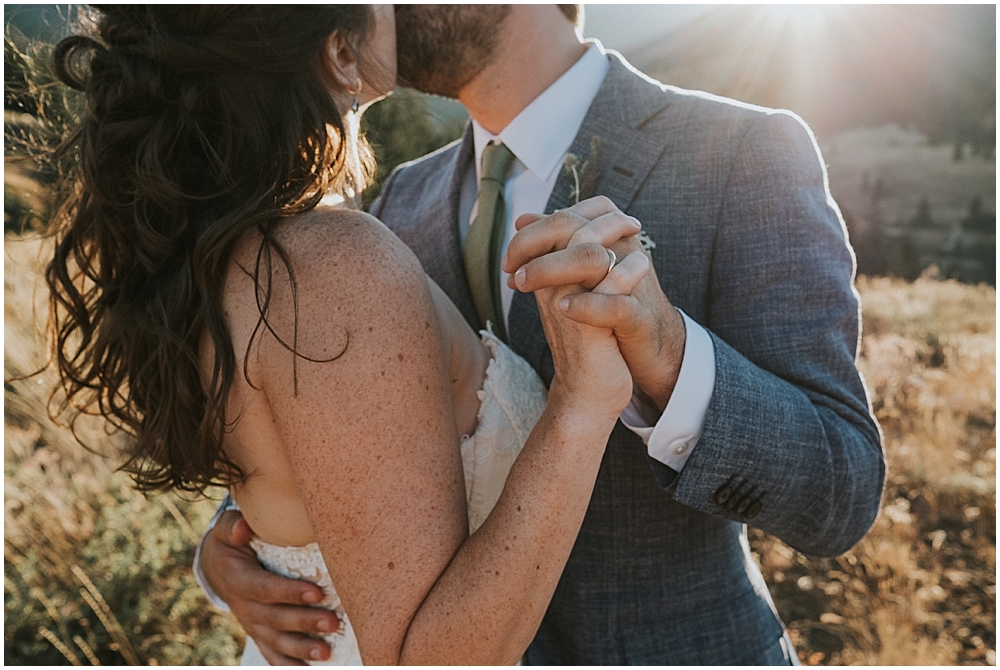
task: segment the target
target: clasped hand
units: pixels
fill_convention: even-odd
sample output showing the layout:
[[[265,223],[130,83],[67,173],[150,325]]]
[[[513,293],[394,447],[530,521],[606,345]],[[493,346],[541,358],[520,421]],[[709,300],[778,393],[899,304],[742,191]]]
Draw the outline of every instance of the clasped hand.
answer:
[[[670,398],[677,380],[684,351],[685,333],[683,319],[664,294],[638,237],[641,227],[638,220],[623,213],[607,197],[599,196],[546,216],[530,214],[521,215],[514,224],[517,230],[502,262],[503,271],[510,273],[510,286],[522,292],[535,292],[558,371],[559,359],[547,325],[544,304],[548,304],[564,317],[597,329],[610,329],[636,386],[662,412]],[[609,271],[610,257],[606,249],[611,249],[620,261]],[[552,306],[552,295],[558,295],[560,301]]]

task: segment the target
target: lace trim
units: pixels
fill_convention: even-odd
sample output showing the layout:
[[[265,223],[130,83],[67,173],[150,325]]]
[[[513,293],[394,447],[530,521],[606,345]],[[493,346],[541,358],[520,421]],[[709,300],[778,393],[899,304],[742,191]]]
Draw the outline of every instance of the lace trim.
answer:
[[[324,594],[324,598],[319,605],[335,612],[341,622],[341,628],[335,633],[324,635],[324,640],[330,644],[332,651],[330,660],[324,664],[343,665],[361,665],[362,663],[355,633],[333,585],[318,544],[312,543],[304,546],[288,547],[273,545],[254,538],[250,543],[262,565],[272,572],[291,578],[307,580],[320,586]]]

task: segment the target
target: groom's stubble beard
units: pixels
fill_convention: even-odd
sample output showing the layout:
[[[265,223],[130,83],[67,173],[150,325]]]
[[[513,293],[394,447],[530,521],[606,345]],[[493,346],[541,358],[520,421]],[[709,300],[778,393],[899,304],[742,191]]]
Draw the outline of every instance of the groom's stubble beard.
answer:
[[[510,12],[510,5],[396,5],[397,54],[398,62],[397,78],[399,85],[451,98],[457,98],[460,91],[492,62],[500,39],[501,27]]]

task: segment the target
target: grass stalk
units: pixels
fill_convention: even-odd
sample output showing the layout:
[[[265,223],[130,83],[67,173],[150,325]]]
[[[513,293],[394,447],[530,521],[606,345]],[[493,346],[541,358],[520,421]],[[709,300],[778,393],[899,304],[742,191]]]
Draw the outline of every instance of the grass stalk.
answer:
[[[200,539],[200,534],[196,532],[181,511],[177,507],[175,503],[169,498],[165,496],[159,496],[159,500],[175,520],[187,536],[187,539],[193,544],[197,544]]]
[[[99,666],[101,663],[92,649],[82,637],[78,635],[74,635],[73,640],[93,666]]]
[[[78,565],[73,565],[71,569],[73,573],[86,588],[79,593],[93,610],[118,646],[119,650],[129,665],[142,665],[141,660],[114,614],[100,592],[89,578]]]
[[[45,627],[39,628],[39,634],[48,641],[74,666],[82,666],[80,660],[52,631]]]

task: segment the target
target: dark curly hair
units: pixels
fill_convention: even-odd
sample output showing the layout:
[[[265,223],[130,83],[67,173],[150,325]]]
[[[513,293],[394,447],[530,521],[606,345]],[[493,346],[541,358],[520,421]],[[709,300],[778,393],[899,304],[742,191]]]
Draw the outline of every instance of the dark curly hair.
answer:
[[[291,265],[273,234],[284,218],[313,209],[329,190],[360,191],[362,176],[350,166],[350,138],[320,72],[326,38],[339,29],[354,45],[362,41],[371,13],[364,5],[133,5],[97,7],[94,36],[74,35],[59,42],[54,53],[55,73],[64,83],[85,93],[82,122],[59,148],[76,166],[71,193],[50,225],[56,248],[45,274],[51,294],[50,335],[67,407],[99,413],[130,437],[124,466],[143,492],[175,488],[203,493],[207,486],[237,482],[244,474],[220,449],[227,425],[226,401],[238,365],[221,308],[223,282],[235,244],[248,233],[261,238],[253,275],[258,285],[259,330],[266,321],[272,260]],[[200,345],[209,337],[215,351],[210,382],[204,383],[199,362]]]

